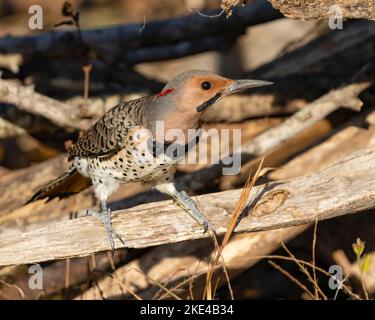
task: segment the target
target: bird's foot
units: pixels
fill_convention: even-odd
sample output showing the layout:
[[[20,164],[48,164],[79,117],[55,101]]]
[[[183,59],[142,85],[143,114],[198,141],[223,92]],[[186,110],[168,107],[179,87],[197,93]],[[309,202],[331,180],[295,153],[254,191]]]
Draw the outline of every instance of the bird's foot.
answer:
[[[176,200],[181,203],[190,214],[197,223],[202,226],[203,230],[203,233],[206,233],[207,231],[211,232],[216,233],[214,229],[210,224],[203,214],[198,208],[197,205],[193,199],[189,197],[189,196],[185,191],[181,191],[180,193],[179,191],[179,196]]]
[[[101,211],[97,211],[93,210],[90,209],[86,211],[86,216],[92,216],[96,218],[102,222],[104,226],[110,246],[112,251],[112,256],[114,254],[115,246],[114,237],[115,237],[119,240],[125,245],[124,241],[120,235],[112,226],[110,216],[112,211],[108,208]]]

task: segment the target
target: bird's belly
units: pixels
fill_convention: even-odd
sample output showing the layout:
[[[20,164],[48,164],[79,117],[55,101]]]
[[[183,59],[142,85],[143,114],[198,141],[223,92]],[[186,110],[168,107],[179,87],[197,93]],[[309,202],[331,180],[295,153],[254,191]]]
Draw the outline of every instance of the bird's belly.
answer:
[[[114,179],[124,183],[136,181],[142,181],[146,182],[151,181],[158,180],[162,178],[173,174],[177,163],[159,156],[158,158],[142,156],[142,151],[139,155],[132,153],[129,154],[126,150],[121,150],[120,152],[110,158],[98,158],[76,157],[73,161],[74,165],[79,172],[84,176],[92,178],[105,179]]]

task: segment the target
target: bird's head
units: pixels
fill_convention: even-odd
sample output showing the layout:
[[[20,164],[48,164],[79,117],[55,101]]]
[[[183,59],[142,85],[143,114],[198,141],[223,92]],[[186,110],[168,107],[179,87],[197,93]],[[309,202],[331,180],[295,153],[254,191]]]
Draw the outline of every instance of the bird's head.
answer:
[[[215,74],[209,71],[197,70],[191,70],[182,73],[176,76],[170,81],[167,84],[160,93],[156,95],[156,99],[161,101],[174,100],[172,104],[178,109],[183,112],[187,112],[200,113],[206,110],[210,106],[225,96],[252,88],[270,85],[273,83],[268,81],[247,79],[243,80],[233,80]]]
[[[252,88],[270,85],[273,83],[266,81],[249,79],[243,80],[234,80],[217,75],[209,71],[197,70],[189,70],[178,75],[168,82],[164,88],[154,97],[153,106],[150,111],[153,120],[164,120],[167,128],[180,128],[187,129],[196,127],[205,110],[225,96]]]

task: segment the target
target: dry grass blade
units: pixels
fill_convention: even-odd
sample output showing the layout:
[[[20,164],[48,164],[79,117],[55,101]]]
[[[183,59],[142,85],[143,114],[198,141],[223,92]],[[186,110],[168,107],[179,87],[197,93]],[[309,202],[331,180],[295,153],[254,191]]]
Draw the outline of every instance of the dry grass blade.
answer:
[[[84,65],[82,68],[84,75],[84,87],[83,100],[83,104],[81,112],[83,116],[87,116],[89,111],[88,108],[89,89],[90,76],[90,72],[92,68],[92,65]]]
[[[222,263],[223,269],[224,274],[226,278],[228,289],[231,300],[234,300],[234,295],[232,287],[230,282],[230,278],[229,275],[228,270],[223,257],[221,256]]]
[[[317,235],[317,231],[318,219],[316,219],[314,226],[313,238],[312,247],[312,263],[315,267],[316,263],[316,247]],[[319,293],[317,288],[318,286],[316,272],[315,268],[313,268],[313,278],[314,284],[315,282],[314,289],[315,299],[319,299]]]
[[[281,244],[283,248],[288,254],[292,260],[293,261],[298,265],[300,269],[306,276],[308,280],[321,295],[324,300],[325,300],[329,299],[327,297],[318,285],[316,281],[314,281],[314,280],[310,273],[300,261],[300,260],[296,258],[294,254],[286,247],[285,243],[283,243]],[[313,269],[314,270],[315,270],[314,266]],[[313,264],[312,264],[310,265],[315,265]]]
[[[4,284],[3,285],[11,288],[15,288],[20,294],[20,296],[23,298],[21,299],[25,299],[25,295],[22,289],[18,286],[13,284],[9,284],[6,282],[0,279],[0,284]],[[1,291],[0,293],[1,295]]]
[[[107,275],[122,288],[129,292],[136,300],[143,300],[140,296],[135,293],[131,288],[119,280],[111,274],[106,272]],[[101,270],[97,270],[95,271],[99,271]]]
[[[362,300],[362,299],[359,295],[355,293],[346,285],[340,280],[336,278],[334,278],[336,277],[325,270],[319,267],[315,266],[311,263],[307,261],[302,260],[285,256],[277,255],[265,255],[263,256],[255,256],[252,258],[257,259],[277,259],[289,261],[297,262],[302,265],[304,265],[310,267],[323,274],[330,278],[333,277],[336,281],[341,282],[343,286],[342,287],[345,292],[352,298],[356,300]]]
[[[290,274],[290,273],[274,262],[270,260],[267,262],[278,271],[288,278],[289,279],[298,286],[305,292],[306,292],[309,297],[314,300],[316,300],[317,299],[315,295],[304,285],[296,278]]]
[[[69,259],[66,259],[65,277],[64,281],[65,295],[68,296],[68,292],[70,284],[70,280],[71,264],[71,259],[68,258]]]
[[[168,279],[164,281],[164,287],[175,277],[181,272],[186,272],[187,274],[187,280],[193,279],[192,278],[190,274],[190,270],[187,268],[182,267],[175,270],[169,275]],[[166,298],[165,292],[162,296],[161,291],[165,291],[165,290],[161,288],[153,295],[152,300],[157,299],[158,299],[158,297],[162,297]],[[170,289],[172,292],[178,290],[180,286],[178,283],[177,285],[173,287]],[[189,286],[191,281],[189,281]],[[161,299],[163,299],[164,298],[159,298]]]
[[[134,268],[133,270],[143,275],[150,281],[156,285],[167,293],[172,297],[176,299],[177,300],[182,300],[182,298],[177,295],[170,289],[169,289],[160,283],[149,276],[143,272],[139,270]],[[130,268],[129,272],[131,270]]]
[[[189,294],[191,298],[191,300],[194,300],[193,287],[193,281],[200,275],[204,273],[205,272],[201,272],[193,275],[188,275],[186,279],[183,280],[172,288],[171,290],[177,290],[186,285],[187,283],[189,287]],[[161,300],[167,298],[167,293],[165,293],[158,298]],[[187,269],[186,269],[187,271],[189,270]],[[179,269],[182,270],[184,269]],[[190,273],[189,271],[188,273]]]
[[[221,244],[218,248],[217,252],[212,261],[208,270],[206,284],[204,292],[204,298],[211,300],[213,299],[211,285],[213,273],[218,262],[222,254],[224,248],[229,241],[237,224],[239,218],[247,204],[247,200],[251,191],[255,184],[261,173],[264,160],[264,156],[260,161],[258,168],[253,177],[250,174],[240,195],[240,197],[236,205],[234,212],[230,221],[228,229]]]
[[[147,278],[149,282],[151,282],[157,286],[168,294],[173,298],[177,300],[182,300],[182,298],[177,295],[170,289],[169,289],[162,284],[155,280],[154,279],[143,272],[135,268],[131,268],[126,272],[135,271],[139,273]],[[115,276],[107,272],[104,272],[107,275],[122,288],[129,292],[135,299],[139,300],[143,300],[143,298],[138,295],[128,286],[118,279],[117,280],[117,276]],[[95,270],[102,273],[103,273],[103,271],[99,270]]]

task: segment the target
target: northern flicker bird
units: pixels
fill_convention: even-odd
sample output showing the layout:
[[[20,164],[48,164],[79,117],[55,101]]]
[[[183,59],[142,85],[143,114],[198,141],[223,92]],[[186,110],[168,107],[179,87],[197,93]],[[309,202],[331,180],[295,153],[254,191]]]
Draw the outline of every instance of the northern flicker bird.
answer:
[[[178,191],[173,182],[173,178],[181,153],[176,151],[188,152],[189,148],[197,142],[197,137],[189,140],[187,133],[189,129],[198,129],[200,125],[200,120],[206,109],[225,96],[247,89],[272,84],[271,82],[256,80],[234,80],[225,78],[208,71],[192,70],[181,73],[168,82],[159,94],[121,103],[109,110],[93,125],[70,147],[68,160],[72,161],[70,169],[36,193],[29,202],[44,199],[63,198],[80,192],[92,185],[96,198],[100,201],[101,211],[91,213],[102,220],[108,237],[109,243],[113,251],[115,247],[114,236],[123,242],[121,236],[112,228],[110,217],[111,212],[107,205],[107,198],[118,189],[120,183],[127,183],[137,181],[144,181],[161,192],[170,196],[182,207],[207,231],[209,224],[192,199],[183,191]],[[176,129],[182,134],[178,137],[168,138],[168,131]],[[157,132],[158,123],[164,126],[163,135]]]

